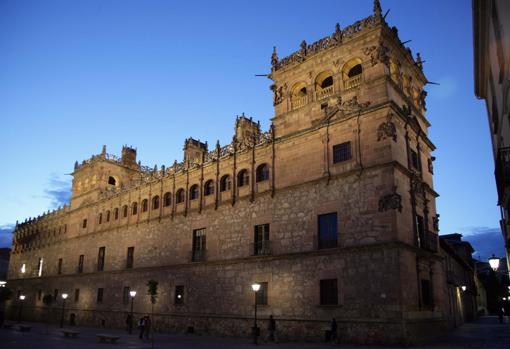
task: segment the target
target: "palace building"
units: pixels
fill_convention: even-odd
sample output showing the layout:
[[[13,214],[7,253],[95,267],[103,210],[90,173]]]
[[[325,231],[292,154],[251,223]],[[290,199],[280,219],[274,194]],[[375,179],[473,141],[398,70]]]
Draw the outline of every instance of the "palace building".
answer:
[[[444,269],[438,250],[438,222],[433,185],[433,143],[429,140],[424,87],[427,82],[420,57],[402,44],[396,28],[387,25],[378,0],[374,1],[373,14],[344,28],[337,24],[331,35],[313,43],[302,42],[298,51],[279,59],[275,48],[270,59],[274,114],[268,131],[245,115],[236,118],[232,143],[212,146],[191,138],[185,140],[183,161],[166,167],[145,168],[137,160],[137,150],[124,146],[120,158],[103,152],[74,166],[70,205],[16,224],[7,284],[18,294],[26,295],[23,306],[24,320],[60,319],[61,293],[68,293],[65,319],[80,325],[124,327],[130,307],[129,290],[138,291],[134,301],[135,319],[150,312],[151,307],[146,284],[151,278],[159,283],[153,321],[156,331],[207,333],[250,337],[254,310],[253,282],[262,284],[257,296],[259,323],[263,336],[269,315],[275,316],[280,338],[291,340],[321,340],[332,318],[336,318],[341,341],[360,343],[409,343],[438,333],[447,327]],[[7,303],[9,315],[16,318],[20,300],[14,299]],[[41,300],[48,293],[58,300],[48,307]]]

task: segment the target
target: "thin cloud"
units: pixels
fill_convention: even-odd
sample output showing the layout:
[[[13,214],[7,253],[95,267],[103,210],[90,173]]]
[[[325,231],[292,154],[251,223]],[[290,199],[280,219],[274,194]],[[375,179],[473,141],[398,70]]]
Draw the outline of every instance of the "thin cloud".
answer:
[[[475,250],[473,256],[478,259],[485,260],[493,254],[500,257],[505,257],[504,241],[501,230],[499,228],[483,227],[469,227],[463,235],[464,240],[466,240],[470,242]]]
[[[56,174],[52,174],[49,180],[49,187],[44,191],[45,197],[50,199],[50,209],[55,209],[59,207],[69,203],[71,196],[71,181],[69,180],[63,179]]]
[[[12,233],[14,229],[14,225],[8,224],[10,225],[6,225],[0,226],[0,247],[8,247],[10,248],[12,244]]]

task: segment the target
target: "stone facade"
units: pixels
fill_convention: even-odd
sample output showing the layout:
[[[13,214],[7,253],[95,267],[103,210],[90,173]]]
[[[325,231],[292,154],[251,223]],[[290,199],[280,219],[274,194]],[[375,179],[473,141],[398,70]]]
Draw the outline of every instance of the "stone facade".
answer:
[[[123,327],[129,306],[124,290],[138,290],[134,303],[136,317],[151,310],[146,284],[150,278],[160,282],[154,318],[157,331],[183,331],[193,325],[195,332],[245,336],[251,333],[254,294],[250,285],[256,281],[268,286],[258,308],[263,333],[270,313],[276,318],[281,338],[292,340],[321,340],[331,318],[337,319],[341,340],[360,343],[409,343],[446,329],[445,300],[440,285],[445,282],[437,240],[438,223],[432,179],[433,145],[427,136],[428,122],[425,116],[425,83],[419,56],[416,60],[399,40],[396,28],[390,28],[381,15],[379,1],[374,1],[374,14],[342,30],[338,25],[332,35],[310,45],[302,43],[301,50],[280,61],[275,50],[271,59],[275,112],[270,129],[263,133],[259,124],[244,115],[237,118],[233,143],[209,150],[207,144],[193,139],[185,140],[184,161],[167,167],[149,169],[136,162],[136,150],[125,146],[120,159],[105,152],[74,166],[71,205],[16,225],[9,274],[9,285],[27,296],[23,309],[27,317],[38,319],[59,317],[60,298],[55,307],[45,308],[40,295],[69,292],[67,319],[73,313],[77,323]],[[15,315],[19,300],[9,303],[9,310]],[[134,247],[133,259],[128,254],[128,247]],[[104,289],[101,301],[98,297],[98,288]],[[104,261],[98,255],[104,246]]]

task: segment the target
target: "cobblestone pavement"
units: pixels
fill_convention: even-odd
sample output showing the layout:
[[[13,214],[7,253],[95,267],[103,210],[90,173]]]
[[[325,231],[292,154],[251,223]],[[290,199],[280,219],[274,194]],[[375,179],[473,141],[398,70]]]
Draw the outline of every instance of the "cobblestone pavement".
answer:
[[[28,332],[20,332],[14,329],[0,329],[0,348],[5,349],[32,349],[97,348],[105,349],[111,346],[115,348],[145,349],[151,348],[150,340],[141,341],[136,334],[128,335],[126,331],[80,327],[73,327],[72,330],[81,332],[78,339],[64,338],[59,327],[50,327],[47,335],[45,325],[40,323],[25,323],[33,328]],[[446,336],[426,345],[413,347],[417,349],[483,349],[510,348],[510,321],[500,325],[496,317],[484,317],[475,322],[467,324]],[[154,347],[158,349],[170,348],[175,349],[217,349],[228,348],[243,349],[255,347],[250,339],[228,338],[210,336],[190,335],[156,334]],[[277,344],[260,344],[259,346],[265,349],[274,348],[287,349],[291,348],[307,349],[330,348],[334,345],[327,343],[296,343],[289,342]],[[117,344],[102,344],[97,342],[96,334],[110,334],[122,337]],[[362,346],[340,345],[341,348],[350,349],[370,348],[374,349],[381,347],[373,346]],[[386,346],[381,348],[399,348]]]

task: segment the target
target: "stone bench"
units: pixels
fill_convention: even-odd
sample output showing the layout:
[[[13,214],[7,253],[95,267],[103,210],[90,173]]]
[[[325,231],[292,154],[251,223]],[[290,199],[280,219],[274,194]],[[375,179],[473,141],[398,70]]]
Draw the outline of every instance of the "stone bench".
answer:
[[[31,326],[24,325],[20,325],[18,326],[19,330],[19,331],[24,332],[30,332],[31,328]]]
[[[107,334],[97,334],[98,341],[101,343],[110,343],[112,344],[117,342],[120,338],[121,337]]]
[[[69,330],[62,330],[64,337],[73,338],[77,338],[80,332]]]

